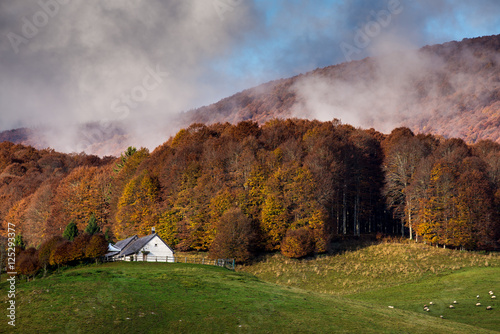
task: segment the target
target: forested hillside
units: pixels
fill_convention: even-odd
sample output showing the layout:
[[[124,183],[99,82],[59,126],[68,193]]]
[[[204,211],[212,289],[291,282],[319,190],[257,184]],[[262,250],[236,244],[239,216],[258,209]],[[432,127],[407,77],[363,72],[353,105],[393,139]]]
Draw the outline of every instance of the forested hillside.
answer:
[[[428,135],[414,135],[408,128],[397,128],[388,136],[372,130],[358,129],[335,120],[330,122],[289,119],[270,121],[261,126],[254,122],[204,124],[194,124],[181,131],[153,151],[130,148],[117,159],[82,155],[70,155],[7,143],[0,144],[0,218],[2,222],[2,235],[6,235],[7,223],[14,224],[28,245],[37,246],[52,236],[61,234],[70,222],[75,222],[80,232],[86,227],[91,215],[95,217],[102,231],[109,229],[117,240],[136,234],[148,234],[152,226],[171,245],[179,250],[209,250],[215,255],[246,261],[258,250],[279,251],[288,256],[297,257],[328,250],[331,241],[344,236],[379,235],[398,235],[430,243],[470,249],[489,249],[497,247],[500,237],[500,145],[491,141],[481,141],[472,146],[459,139],[449,139]]]

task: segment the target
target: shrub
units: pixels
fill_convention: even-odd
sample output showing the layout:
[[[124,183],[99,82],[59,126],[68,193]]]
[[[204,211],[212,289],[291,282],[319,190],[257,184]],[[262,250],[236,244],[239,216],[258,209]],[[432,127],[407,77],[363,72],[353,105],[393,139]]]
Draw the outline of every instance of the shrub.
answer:
[[[68,259],[71,261],[78,261],[83,260],[86,256],[86,249],[88,246],[92,237],[92,236],[86,233],[85,233],[78,235],[71,244],[71,246],[69,250]]]
[[[88,258],[96,258],[105,255],[108,249],[108,243],[106,240],[105,236],[102,234],[94,234],[89,241],[89,242],[86,248],[85,255]]]
[[[50,262],[48,262],[52,265],[58,265],[65,264],[71,261],[70,255],[71,249],[71,242],[67,241],[64,241],[60,243],[52,250],[50,257]]]
[[[213,257],[222,258],[233,258],[240,263],[248,262],[252,256],[252,244],[254,243],[256,233],[251,220],[238,208],[234,208],[228,210],[222,215],[218,224],[215,238],[210,247],[210,252]]]
[[[33,247],[21,252],[16,260],[16,269],[18,273],[24,275],[28,277],[33,276],[37,273],[40,268],[40,264],[38,258],[37,250]]]
[[[305,227],[294,230],[288,230],[282,242],[281,247],[281,253],[285,256],[291,258],[299,258],[304,257],[313,253],[315,248],[313,236],[311,230]]]
[[[46,268],[46,266],[50,264],[50,259],[52,251],[61,243],[65,240],[63,237],[59,236],[55,236],[43,242],[39,248],[38,253],[38,258],[39,262],[42,267]]]

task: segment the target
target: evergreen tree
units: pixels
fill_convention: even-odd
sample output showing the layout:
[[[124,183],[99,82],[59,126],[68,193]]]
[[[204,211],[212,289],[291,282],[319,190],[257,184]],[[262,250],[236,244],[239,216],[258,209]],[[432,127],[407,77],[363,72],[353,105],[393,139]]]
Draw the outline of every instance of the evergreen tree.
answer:
[[[74,221],[71,221],[66,227],[64,231],[62,236],[66,239],[70,241],[73,241],[74,239],[78,234],[78,230],[76,225]]]
[[[89,219],[89,221],[87,226],[85,229],[85,233],[90,234],[88,235],[93,235],[100,232],[100,228],[98,225],[94,214],[92,214]]]
[[[14,245],[22,250],[24,250],[26,247],[26,245],[21,234],[19,234],[15,236]]]
[[[112,242],[111,232],[109,228],[109,227],[105,229],[104,235],[105,239],[108,243]]]
[[[137,152],[137,149],[134,147],[128,147],[126,151],[123,153],[122,153],[120,158],[121,160],[121,162],[115,164],[116,167],[114,169],[115,173],[118,173],[125,165],[128,159]]]

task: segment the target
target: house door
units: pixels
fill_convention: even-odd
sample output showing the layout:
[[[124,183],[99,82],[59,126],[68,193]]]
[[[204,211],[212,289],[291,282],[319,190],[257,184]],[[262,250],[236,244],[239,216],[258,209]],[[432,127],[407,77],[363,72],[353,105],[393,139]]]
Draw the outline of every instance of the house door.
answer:
[[[147,261],[147,254],[145,253],[143,253],[143,261]]]

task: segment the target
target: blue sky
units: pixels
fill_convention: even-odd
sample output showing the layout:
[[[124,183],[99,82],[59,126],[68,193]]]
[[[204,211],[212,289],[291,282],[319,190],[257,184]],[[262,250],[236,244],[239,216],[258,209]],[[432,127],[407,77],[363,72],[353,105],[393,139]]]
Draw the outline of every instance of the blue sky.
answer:
[[[349,1],[336,0],[310,1],[291,1],[279,0],[275,1],[255,0],[254,5],[264,19],[260,23],[265,25],[264,32],[260,30],[251,31],[249,39],[244,42],[240,48],[236,48],[230,58],[213,62],[219,67],[223,61],[225,69],[236,77],[257,77],[263,81],[290,76],[317,68],[344,62],[346,59],[340,47],[340,43],[344,42],[354,46],[353,37],[357,29],[362,28],[371,21],[377,21],[371,13],[388,9],[389,1],[365,1],[361,0]],[[391,46],[395,49],[418,48],[425,45],[500,33],[500,2],[495,0],[463,1],[424,1],[394,0],[403,11],[392,17],[391,23],[372,39],[371,44],[376,44],[378,39],[394,38],[394,42]],[[352,59],[359,59],[392,50],[386,49],[376,51],[372,48],[365,48],[358,54],[353,55]]]

